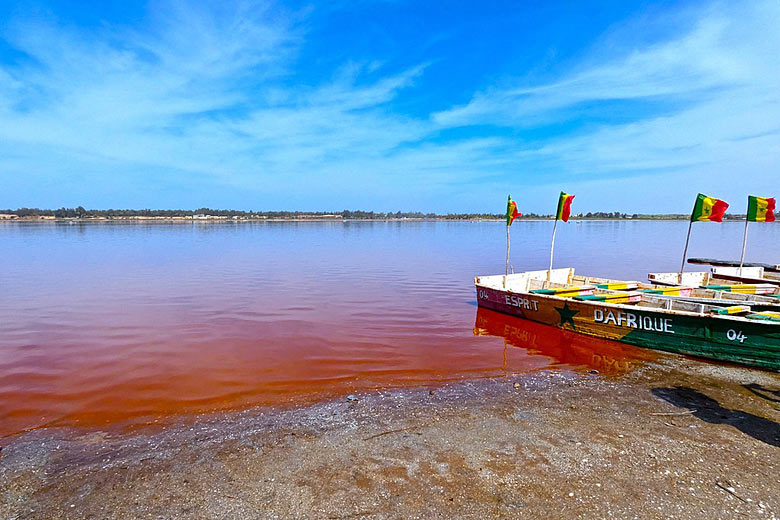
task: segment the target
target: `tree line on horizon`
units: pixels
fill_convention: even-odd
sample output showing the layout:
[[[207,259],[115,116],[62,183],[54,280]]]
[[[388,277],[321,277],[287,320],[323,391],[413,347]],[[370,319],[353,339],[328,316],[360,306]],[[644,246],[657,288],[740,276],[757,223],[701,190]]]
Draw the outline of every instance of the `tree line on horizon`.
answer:
[[[74,208],[45,209],[35,208],[24,208],[0,210],[2,214],[16,215],[20,218],[45,216],[58,218],[123,217],[191,217],[199,215],[252,218],[273,218],[290,219],[312,217],[340,217],[344,219],[372,220],[395,219],[448,219],[455,220],[478,219],[505,219],[505,213],[452,213],[444,214],[416,212],[380,212],[356,210],[344,210],[340,212],[310,211],[253,211],[200,208],[194,210],[172,209],[86,209],[81,206]],[[630,214],[614,211],[616,212],[590,212],[571,215],[573,219],[687,219],[691,217],[686,214]],[[519,219],[553,219],[553,214],[538,214],[531,212],[520,215]],[[744,220],[745,214],[725,214],[724,220]]]
[[[0,213],[16,215],[20,217],[51,216],[58,218],[120,217],[190,217],[200,215],[219,216],[230,217],[234,216],[250,218],[280,218],[325,217],[332,216],[347,219],[373,219],[406,218],[422,219],[427,218],[504,218],[504,214],[472,213],[463,213],[442,215],[434,213],[412,212],[380,212],[356,210],[343,210],[339,212],[315,211],[250,211],[225,209],[199,208],[194,210],[172,209],[109,209],[103,210],[89,209],[79,206],[75,208],[60,208],[55,210],[35,208],[21,208],[14,210],[0,210]]]

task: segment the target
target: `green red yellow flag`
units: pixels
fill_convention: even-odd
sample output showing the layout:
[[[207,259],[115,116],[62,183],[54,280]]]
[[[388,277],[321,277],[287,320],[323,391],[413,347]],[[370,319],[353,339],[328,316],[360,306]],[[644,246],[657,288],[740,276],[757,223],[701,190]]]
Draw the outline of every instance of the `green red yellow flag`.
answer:
[[[508,198],[507,209],[506,216],[507,226],[510,226],[514,220],[516,218],[522,215],[518,210],[516,202],[512,200],[510,195]]]
[[[571,204],[575,196],[561,191],[559,199],[556,216],[556,220],[562,220],[566,223],[569,219],[570,215],[570,210]]]
[[[770,222],[775,221],[775,216],[774,212],[775,208],[775,198],[765,198],[753,196],[748,196],[748,205],[747,220],[755,222]]]
[[[712,197],[710,197],[700,193],[697,197],[691,217],[691,221],[709,221],[722,222],[723,217],[726,210],[729,206],[725,201]]]

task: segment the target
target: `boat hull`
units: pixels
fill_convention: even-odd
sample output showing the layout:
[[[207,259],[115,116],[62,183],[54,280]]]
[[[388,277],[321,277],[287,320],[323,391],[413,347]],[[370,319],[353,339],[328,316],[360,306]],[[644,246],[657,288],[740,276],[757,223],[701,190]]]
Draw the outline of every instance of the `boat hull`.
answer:
[[[716,278],[738,283],[751,284],[771,284],[776,286],[780,286],[780,279],[776,279],[763,277],[761,278],[745,276],[742,276],[735,274],[720,272],[715,273]]]
[[[776,264],[772,264],[752,262],[745,262],[741,263],[738,261],[712,259],[698,258],[690,258],[686,261],[691,264],[706,265],[725,267],[760,267],[765,270],[763,271],[780,273],[780,265]]]
[[[603,303],[592,303],[553,296],[525,293],[515,293],[476,284],[478,305],[488,309],[577,332],[647,348],[742,364],[774,370],[780,370],[780,325],[771,323],[738,321],[726,318],[695,315],[642,307]]]

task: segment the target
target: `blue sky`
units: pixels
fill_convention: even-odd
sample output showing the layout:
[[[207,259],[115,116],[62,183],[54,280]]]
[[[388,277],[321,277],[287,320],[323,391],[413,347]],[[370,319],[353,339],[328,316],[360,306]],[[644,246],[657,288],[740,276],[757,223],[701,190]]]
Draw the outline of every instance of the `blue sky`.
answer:
[[[117,207],[337,210],[345,209],[502,212],[508,192],[525,212],[553,212],[560,189],[577,194],[574,211],[688,212],[698,191],[729,200],[734,211],[744,211],[746,194],[780,195],[780,2],[491,2],[333,1],[316,3],[251,1],[193,2],[166,0],[143,2],[62,0],[46,2],[5,2],[0,5],[0,207]]]

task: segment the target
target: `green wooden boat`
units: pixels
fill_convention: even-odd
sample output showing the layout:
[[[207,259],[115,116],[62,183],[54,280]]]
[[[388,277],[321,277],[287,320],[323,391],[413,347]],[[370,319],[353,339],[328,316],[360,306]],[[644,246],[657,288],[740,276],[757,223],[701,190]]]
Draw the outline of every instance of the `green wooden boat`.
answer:
[[[574,268],[552,270],[547,283],[548,271],[534,271],[507,275],[481,276],[475,278],[478,306],[580,333],[653,349],[736,363],[773,370],[780,370],[780,307],[774,294],[762,294],[731,292],[723,284],[717,288],[688,287],[648,284],[574,275]]]

